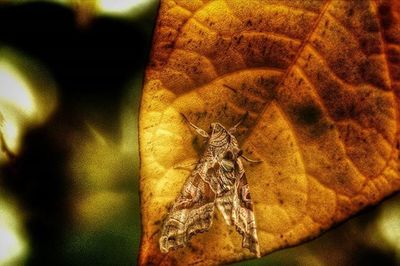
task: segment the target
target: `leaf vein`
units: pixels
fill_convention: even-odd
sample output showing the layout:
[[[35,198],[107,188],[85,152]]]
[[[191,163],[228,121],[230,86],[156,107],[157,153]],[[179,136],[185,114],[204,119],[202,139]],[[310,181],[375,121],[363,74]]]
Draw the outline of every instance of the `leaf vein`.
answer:
[[[313,26],[312,27],[308,35],[305,39],[302,44],[299,48],[293,61],[289,66],[280,81],[277,85],[276,88],[278,88],[285,84],[284,83],[284,82],[291,72],[294,66],[297,62],[306,45],[316,29],[330,4],[332,0],[326,0],[323,6],[322,10]],[[258,116],[255,122],[256,125],[262,117],[265,112],[267,108],[264,108],[260,114]],[[252,132],[254,127],[248,131],[247,136],[249,136]]]
[[[363,49],[361,49],[361,47],[360,42],[356,33],[347,26],[344,25],[342,21],[341,21],[334,15],[331,12],[327,11],[327,15],[338,25],[343,29],[345,33],[346,33],[354,40],[362,54],[366,56],[367,57],[371,55],[367,55]]]
[[[315,86],[310,80],[304,71],[299,67],[297,67],[297,68],[304,79],[309,85],[310,87],[313,91],[316,98],[320,104],[324,112],[327,116],[328,119],[332,122],[337,122],[329,115],[329,111],[321,97],[315,87]],[[347,149],[345,145],[341,139],[339,142],[343,152],[346,158],[349,163],[357,172],[360,176],[364,176],[359,168],[352,160],[348,154]],[[335,131],[339,136],[339,133],[337,127],[335,127]]]

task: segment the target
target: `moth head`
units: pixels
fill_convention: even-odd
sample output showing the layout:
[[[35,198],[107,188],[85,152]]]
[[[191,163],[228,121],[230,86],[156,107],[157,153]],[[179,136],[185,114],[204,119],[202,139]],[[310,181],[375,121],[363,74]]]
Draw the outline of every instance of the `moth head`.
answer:
[[[210,126],[211,135],[210,136],[209,144],[212,146],[222,146],[227,144],[230,142],[231,136],[228,131],[222,124],[218,123],[212,123]]]
[[[223,133],[221,134],[227,133],[227,131],[223,125],[219,123],[211,123],[210,127],[211,131],[212,136],[213,135],[215,134],[219,134]]]

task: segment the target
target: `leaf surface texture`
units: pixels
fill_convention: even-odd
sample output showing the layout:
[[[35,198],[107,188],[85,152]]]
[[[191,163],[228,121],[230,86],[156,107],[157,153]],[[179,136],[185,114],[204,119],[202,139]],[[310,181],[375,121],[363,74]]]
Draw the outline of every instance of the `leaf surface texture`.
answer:
[[[194,236],[187,247],[163,254],[159,250],[158,241],[163,220],[190,173],[190,168],[184,169],[174,167],[198,160],[204,147],[203,139],[193,133],[179,114],[184,112],[195,125],[207,130],[212,122],[219,122],[228,127],[233,126],[247,110],[250,114],[237,136],[246,156],[262,160],[260,164],[244,163],[255,211],[260,247],[262,255],[312,239],[336,224],[347,219],[367,206],[377,203],[400,188],[399,153],[400,45],[400,4],[395,1],[358,1],[330,0],[326,1],[242,0],[161,0],[150,61],[147,68],[140,111],[140,133],[142,236],[140,263],[157,265],[186,264],[212,265],[242,260],[254,256],[241,247],[241,237],[234,229],[225,224],[221,215],[217,212],[210,231]]]

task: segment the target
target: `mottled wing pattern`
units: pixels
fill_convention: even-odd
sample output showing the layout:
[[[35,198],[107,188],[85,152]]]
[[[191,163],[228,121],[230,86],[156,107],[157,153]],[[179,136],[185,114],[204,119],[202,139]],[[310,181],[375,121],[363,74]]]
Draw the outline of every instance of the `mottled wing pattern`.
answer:
[[[162,230],[160,241],[160,250],[165,253],[171,248],[176,248],[185,246],[192,236],[207,230],[211,227],[214,208],[215,194],[210,187],[201,177],[199,171],[195,170],[188,178],[188,179],[184,185],[180,195],[176,200],[165,221]]]
[[[234,172],[236,176],[236,181],[232,189],[223,194],[216,199],[216,203],[225,220],[228,225],[235,225],[236,229],[243,237],[242,246],[249,249],[252,252],[258,256],[260,256],[258,239],[254,214],[253,209],[253,203],[251,198],[246,176],[240,159],[237,159],[234,169]]]
[[[233,223],[236,227],[237,231],[243,236],[242,247],[247,248],[254,253],[260,258],[259,244],[257,234],[255,219],[253,209],[253,203],[250,194],[249,187],[245,173],[243,173],[238,181],[237,186],[235,186],[235,191],[233,199],[232,216]]]

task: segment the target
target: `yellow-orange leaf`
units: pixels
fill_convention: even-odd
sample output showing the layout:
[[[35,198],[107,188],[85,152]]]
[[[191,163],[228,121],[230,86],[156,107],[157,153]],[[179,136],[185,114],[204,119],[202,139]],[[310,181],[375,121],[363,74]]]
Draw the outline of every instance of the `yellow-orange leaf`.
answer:
[[[162,222],[191,170],[173,167],[198,160],[204,145],[203,140],[194,136],[179,114],[185,113],[193,123],[205,129],[213,122],[220,122],[227,127],[232,126],[248,110],[249,116],[237,136],[245,155],[262,160],[261,164],[244,164],[254,204],[261,253],[264,255],[281,248],[292,246],[317,236],[322,232],[400,189],[399,138],[400,55],[400,5],[399,1],[289,0],[162,0],[154,37],[152,55],[147,70],[140,111],[141,201],[143,231],[140,260],[142,265],[198,264],[202,265],[226,263],[252,257],[251,253],[241,247],[241,237],[233,228],[226,225],[217,211],[210,231],[194,236],[189,246],[164,254],[160,253],[158,244]]]

